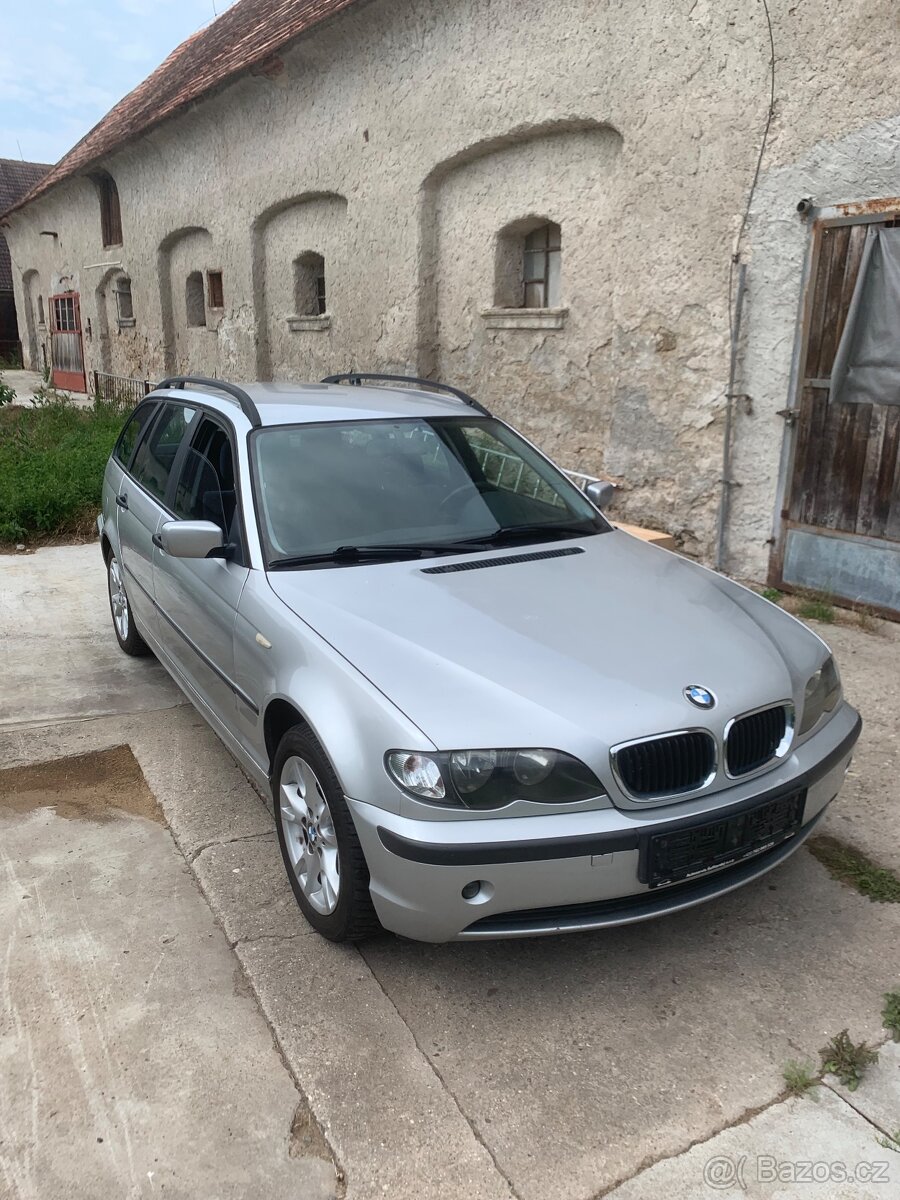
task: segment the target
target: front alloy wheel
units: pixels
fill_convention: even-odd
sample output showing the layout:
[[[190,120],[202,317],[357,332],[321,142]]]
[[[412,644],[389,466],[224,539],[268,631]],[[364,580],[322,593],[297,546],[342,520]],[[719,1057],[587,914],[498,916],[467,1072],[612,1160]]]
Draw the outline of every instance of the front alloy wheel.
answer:
[[[369,892],[369,872],[343,792],[326,753],[310,730],[299,725],[289,729],[280,742],[275,758],[272,781],[275,817],[280,847],[292,890],[307,921],[322,935],[333,941],[358,940],[380,929]]]
[[[308,903],[317,911],[326,915],[334,912],[338,902],[340,887],[340,865],[333,819],[322,787],[311,766],[303,759],[293,755],[285,761],[282,772],[280,790],[280,811],[290,863],[299,886]]]

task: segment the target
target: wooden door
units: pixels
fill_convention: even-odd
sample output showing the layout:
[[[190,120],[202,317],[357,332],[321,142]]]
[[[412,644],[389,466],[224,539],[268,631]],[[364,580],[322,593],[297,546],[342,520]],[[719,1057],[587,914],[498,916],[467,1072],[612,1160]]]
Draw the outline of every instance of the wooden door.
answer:
[[[79,295],[73,292],[50,297],[51,331],[51,361],[53,386],[64,390],[84,393],[86,391]]]
[[[864,244],[872,221],[856,223],[842,221],[818,221],[814,227],[811,266],[801,337],[796,407],[786,412],[794,427],[793,455],[787,481],[780,533],[771,562],[770,583],[789,590],[807,588],[894,616],[900,615],[900,405],[835,401],[831,395],[831,374],[862,260]],[[883,224],[892,224],[892,214],[886,214]]]

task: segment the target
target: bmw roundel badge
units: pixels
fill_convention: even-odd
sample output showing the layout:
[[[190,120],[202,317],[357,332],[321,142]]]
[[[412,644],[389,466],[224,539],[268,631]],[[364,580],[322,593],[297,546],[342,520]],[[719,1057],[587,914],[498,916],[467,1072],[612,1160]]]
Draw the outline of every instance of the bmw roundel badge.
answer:
[[[711,709],[716,704],[716,699],[712,692],[703,686],[693,684],[687,686],[683,689],[683,693],[686,699],[698,708],[705,709]]]

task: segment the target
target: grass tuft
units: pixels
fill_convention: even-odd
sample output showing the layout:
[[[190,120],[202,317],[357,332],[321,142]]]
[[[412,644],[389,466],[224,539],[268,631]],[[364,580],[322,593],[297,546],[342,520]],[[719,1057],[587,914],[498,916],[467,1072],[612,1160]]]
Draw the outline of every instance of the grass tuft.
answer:
[[[817,1085],[819,1081],[810,1063],[801,1063],[791,1060],[785,1066],[783,1070],[783,1077],[789,1093],[794,1096],[802,1096]]]
[[[894,1042],[900,1042],[900,989],[895,989],[884,994],[885,1005],[882,1011],[883,1027],[888,1030]]]
[[[810,594],[805,596],[797,607],[796,614],[801,618],[807,620],[816,620],[823,623],[834,623],[836,616],[834,605],[830,597],[824,594]]]
[[[784,594],[779,589],[772,587],[766,587],[761,592],[762,597],[777,605],[780,604]]]
[[[842,1084],[850,1091],[856,1090],[868,1067],[878,1060],[878,1051],[869,1047],[865,1042],[854,1044],[849,1036],[848,1030],[844,1029],[829,1042],[820,1052],[823,1073],[835,1075]]]
[[[886,903],[900,903],[900,880],[890,869],[879,867],[860,851],[828,835],[818,835],[808,841],[807,846],[816,859],[828,870],[832,877],[852,887],[873,902]]]
[[[31,537],[90,533],[100,504],[104,467],[129,407],[104,401],[85,410],[50,392],[37,407],[10,406],[0,409],[0,542],[21,541]]]

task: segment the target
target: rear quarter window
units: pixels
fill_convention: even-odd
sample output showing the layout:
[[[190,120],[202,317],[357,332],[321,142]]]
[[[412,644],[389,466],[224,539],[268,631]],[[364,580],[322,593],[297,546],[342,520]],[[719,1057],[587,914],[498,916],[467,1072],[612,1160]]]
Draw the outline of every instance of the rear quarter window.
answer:
[[[113,456],[117,462],[125,468],[129,466],[138,442],[143,431],[147,426],[158,408],[156,403],[141,403],[126,423],[114,447]]]

